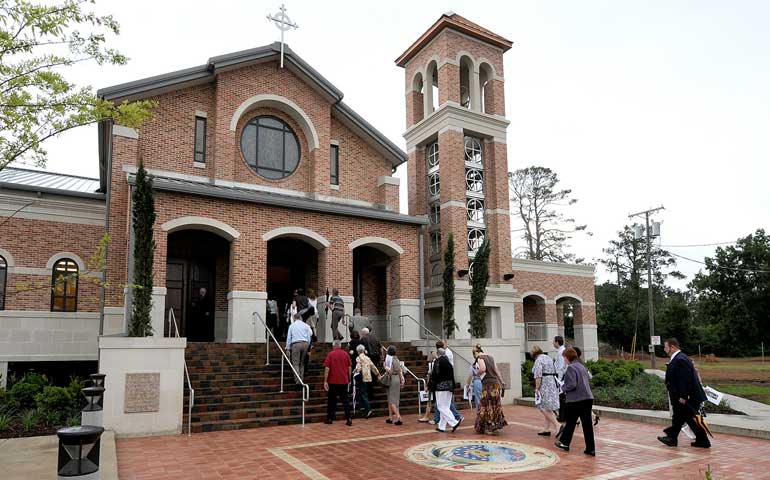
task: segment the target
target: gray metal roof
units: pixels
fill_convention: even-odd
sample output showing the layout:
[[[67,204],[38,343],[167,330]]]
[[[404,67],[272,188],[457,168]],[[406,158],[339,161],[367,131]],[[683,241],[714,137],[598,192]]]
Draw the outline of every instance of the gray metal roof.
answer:
[[[18,168],[14,167],[7,167],[0,171],[0,188],[51,193],[74,196],[97,198],[104,198],[103,194],[99,193],[100,185],[100,179],[44,171]]]
[[[419,225],[427,225],[427,218],[406,215],[384,209],[358,206],[320,200],[304,197],[300,197],[234,187],[230,187],[186,180],[157,176],[152,175],[154,190],[205,196],[302,210],[375,219],[400,223]],[[128,184],[135,184],[135,174],[128,174]]]

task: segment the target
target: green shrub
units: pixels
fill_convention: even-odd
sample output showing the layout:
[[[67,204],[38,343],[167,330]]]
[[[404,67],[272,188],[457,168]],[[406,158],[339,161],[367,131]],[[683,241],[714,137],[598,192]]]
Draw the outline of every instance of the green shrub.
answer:
[[[28,372],[19,380],[12,385],[9,393],[11,405],[16,408],[32,408],[35,404],[35,396],[43,391],[44,387],[49,386],[49,380],[43,375],[33,372]]]
[[[39,416],[38,412],[34,409],[25,410],[20,416],[19,419],[22,426],[25,431],[28,432],[34,429],[38,425],[39,421]]]
[[[532,373],[532,369],[534,365],[534,360],[527,360],[522,363],[521,369],[522,389],[522,397],[534,397],[535,387],[535,382],[534,377]]]
[[[80,414],[72,415],[66,419],[66,426],[70,427],[79,426],[81,425],[81,417],[82,416]]]
[[[82,402],[82,390],[85,386],[86,380],[80,377],[78,377],[74,376],[70,376],[70,382],[67,388],[71,395],[74,400],[75,400],[79,407]]]
[[[3,432],[9,429],[11,421],[12,418],[10,414],[6,413],[0,413],[0,432]]]

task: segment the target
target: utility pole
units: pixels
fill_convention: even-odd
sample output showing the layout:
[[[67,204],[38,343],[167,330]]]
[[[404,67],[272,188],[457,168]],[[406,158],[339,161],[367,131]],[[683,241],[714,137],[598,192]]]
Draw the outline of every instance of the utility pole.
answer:
[[[652,344],[652,338],[654,335],[654,320],[653,297],[653,288],[651,272],[652,271],[651,260],[651,241],[654,233],[650,230],[650,214],[665,209],[662,205],[660,207],[629,215],[629,219],[638,216],[644,215],[645,219],[646,246],[646,250],[648,281],[648,311],[650,338],[650,343],[649,347],[651,366],[652,370],[656,368],[656,358],[654,346]],[[637,236],[635,231],[635,240]]]

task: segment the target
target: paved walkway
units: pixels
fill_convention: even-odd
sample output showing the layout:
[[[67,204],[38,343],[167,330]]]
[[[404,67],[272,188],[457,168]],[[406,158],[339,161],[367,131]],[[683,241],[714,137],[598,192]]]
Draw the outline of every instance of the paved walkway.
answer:
[[[58,439],[57,435],[7,439],[0,439],[0,479],[7,480],[52,479],[57,477],[58,449]],[[118,480],[117,470],[114,433],[110,431],[105,431],[101,438],[100,465],[101,480]]]
[[[198,434],[191,437],[180,436],[117,439],[119,475],[122,480],[164,479],[374,479],[402,480],[434,478],[451,479],[509,478],[556,477],[598,480],[618,479],[645,480],[683,479],[692,480],[705,478],[702,472],[710,465],[716,479],[770,478],[770,441],[717,434],[711,450],[693,449],[682,435],[682,447],[666,448],[655,439],[661,432],[660,426],[603,418],[597,429],[597,458],[582,455],[583,443],[581,435],[576,435],[571,453],[561,452],[553,446],[553,438],[538,437],[536,433],[542,426],[542,416],[533,407],[513,406],[505,409],[509,425],[500,436],[480,436],[473,432],[470,417],[456,434],[434,432],[430,426],[416,422],[416,416],[405,417],[403,427],[387,426],[381,418],[355,420],[352,428],[339,421],[332,425],[314,424]],[[557,463],[540,471],[501,475],[489,474],[482,475],[430,468],[407,460],[403,452],[417,445],[453,439],[491,440],[526,444],[551,456],[558,455]]]

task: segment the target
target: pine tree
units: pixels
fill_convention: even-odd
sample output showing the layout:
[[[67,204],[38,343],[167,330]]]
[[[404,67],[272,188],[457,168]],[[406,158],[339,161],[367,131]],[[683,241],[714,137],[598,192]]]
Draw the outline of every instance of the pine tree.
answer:
[[[134,284],[132,318],[129,324],[128,335],[134,337],[145,337],[153,334],[151,319],[153,281],[152,275],[155,246],[153,234],[153,227],[156,218],[152,185],[152,180],[147,173],[141,160],[136,176],[136,183],[133,198],[133,211],[134,247],[133,251],[134,259]]]
[[[487,293],[487,288],[489,281],[489,273],[488,266],[490,251],[490,246],[489,242],[486,238],[477,251],[472,267],[471,286],[470,323],[470,327],[469,331],[472,337],[481,338],[486,335],[486,309],[484,305]]]
[[[450,233],[448,237],[447,244],[444,254],[443,288],[442,293],[444,307],[443,310],[443,327],[446,337],[450,337],[457,326],[454,315],[455,295],[455,281],[454,277],[455,265],[455,249],[453,235]]]

